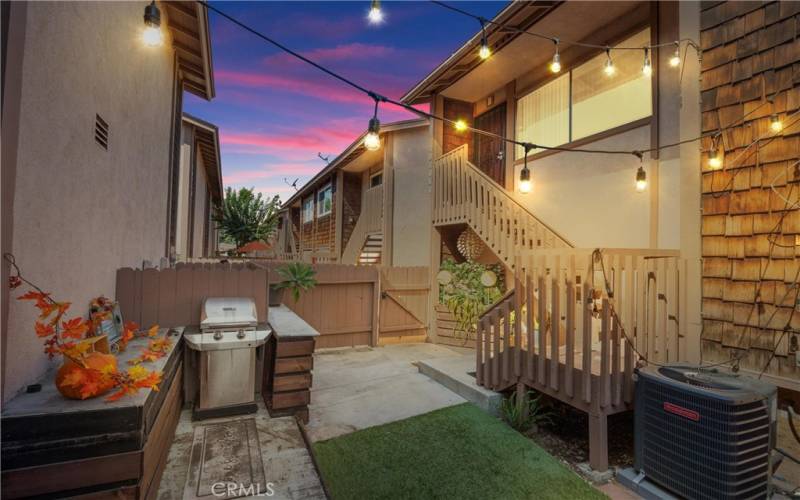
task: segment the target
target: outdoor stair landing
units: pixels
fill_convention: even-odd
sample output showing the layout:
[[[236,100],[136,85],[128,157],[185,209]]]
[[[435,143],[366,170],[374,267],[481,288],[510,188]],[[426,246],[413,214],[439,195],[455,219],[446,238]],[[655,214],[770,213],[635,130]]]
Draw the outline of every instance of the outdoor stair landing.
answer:
[[[490,414],[499,417],[502,394],[477,385],[474,375],[475,369],[475,358],[474,353],[462,356],[430,359],[417,361],[417,365],[420,372],[464,398]]]

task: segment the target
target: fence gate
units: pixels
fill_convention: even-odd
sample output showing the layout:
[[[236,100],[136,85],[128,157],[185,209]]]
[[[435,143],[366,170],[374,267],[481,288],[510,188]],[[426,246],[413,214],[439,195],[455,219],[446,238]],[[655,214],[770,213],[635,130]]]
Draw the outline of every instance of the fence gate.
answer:
[[[430,289],[429,278],[429,272],[427,267],[381,267],[380,327],[379,344],[386,344],[404,342],[424,342],[427,336],[428,314],[428,297]]]

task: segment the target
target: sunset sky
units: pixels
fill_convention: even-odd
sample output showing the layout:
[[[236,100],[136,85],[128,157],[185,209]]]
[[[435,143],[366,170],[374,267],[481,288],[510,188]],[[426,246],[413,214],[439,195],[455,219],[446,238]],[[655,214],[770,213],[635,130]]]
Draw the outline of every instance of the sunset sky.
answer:
[[[275,48],[213,12],[209,12],[217,98],[208,103],[187,93],[185,111],[218,125],[220,132],[224,186],[252,187],[268,196],[279,194],[284,201],[294,190],[285,183],[299,178],[299,187],[325,165],[316,153],[333,158],[365,130],[374,105],[370,98]],[[386,21],[378,27],[368,24],[366,17],[371,2],[299,2],[214,2],[217,8],[312,59],[388,97],[398,98],[471,37],[479,28],[478,22],[428,2],[381,2]],[[452,2],[467,10],[490,19],[506,2]],[[378,114],[382,123],[411,118],[412,114],[384,104]]]

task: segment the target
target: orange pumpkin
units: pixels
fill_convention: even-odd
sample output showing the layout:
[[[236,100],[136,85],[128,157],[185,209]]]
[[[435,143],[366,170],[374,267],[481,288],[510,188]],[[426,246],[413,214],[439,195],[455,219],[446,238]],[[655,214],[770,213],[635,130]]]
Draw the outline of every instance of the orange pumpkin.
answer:
[[[55,383],[58,390],[65,397],[69,399],[89,399],[103,394],[114,388],[114,381],[107,376],[101,375],[108,370],[117,371],[117,360],[114,355],[97,352],[87,353],[83,361],[87,367],[83,367],[66,357],[64,363],[57,373]],[[76,381],[86,381],[85,385],[76,383]]]

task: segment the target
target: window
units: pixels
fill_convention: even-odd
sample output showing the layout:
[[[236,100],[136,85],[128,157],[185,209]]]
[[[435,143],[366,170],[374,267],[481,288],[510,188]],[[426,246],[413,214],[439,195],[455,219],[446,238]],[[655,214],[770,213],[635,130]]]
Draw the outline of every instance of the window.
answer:
[[[317,216],[319,217],[327,215],[331,213],[332,209],[332,184],[328,184],[327,186],[321,189],[317,193]]]
[[[370,181],[370,188],[375,187],[382,185],[382,172],[375,174],[371,176]]]
[[[651,77],[643,74],[642,69],[644,53],[638,50],[619,50],[611,53],[616,71],[613,76],[606,76],[602,70],[607,58],[605,52],[578,66],[569,72],[547,83],[517,101],[516,136],[519,140],[551,146],[558,146],[581,139],[652,115]],[[650,29],[648,28],[618,43],[621,46],[630,47],[645,46],[650,43]],[[516,158],[523,158],[523,147],[517,147]],[[543,150],[531,150],[531,155]]]
[[[309,197],[303,201],[302,208],[302,222],[307,223],[313,221],[314,215],[314,201],[313,197]]]

